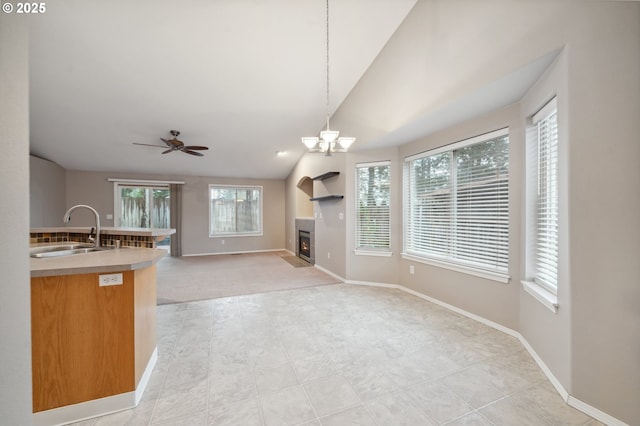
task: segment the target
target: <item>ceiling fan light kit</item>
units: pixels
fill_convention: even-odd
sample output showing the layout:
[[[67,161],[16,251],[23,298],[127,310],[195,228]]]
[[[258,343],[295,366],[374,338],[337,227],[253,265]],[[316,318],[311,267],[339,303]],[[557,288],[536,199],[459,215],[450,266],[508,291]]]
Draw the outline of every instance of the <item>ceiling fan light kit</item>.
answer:
[[[160,137],[160,140],[164,142],[166,146],[159,145],[139,143],[132,143],[136,145],[159,147],[165,149],[161,154],[165,154],[176,151],[180,151],[188,154],[201,157],[205,155],[196,151],[203,150],[208,150],[209,148],[205,146],[186,145],[181,141],[176,138],[180,135],[180,132],[176,130],[170,130],[170,134],[174,137],[168,140]],[[170,149],[166,149],[167,147]]]
[[[326,0],[326,124],[326,130],[320,131],[320,137],[302,137],[302,142],[310,152],[321,152],[328,156],[335,152],[346,152],[356,139],[353,137],[339,137],[339,131],[334,130],[330,130],[329,121],[330,116],[329,111],[329,97],[330,93],[329,86],[329,0]]]

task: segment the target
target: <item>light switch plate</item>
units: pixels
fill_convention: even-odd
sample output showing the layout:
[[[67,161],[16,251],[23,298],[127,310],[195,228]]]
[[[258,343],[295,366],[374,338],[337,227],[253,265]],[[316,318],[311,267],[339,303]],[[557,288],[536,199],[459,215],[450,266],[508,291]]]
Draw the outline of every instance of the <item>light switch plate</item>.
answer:
[[[122,285],[123,283],[123,277],[122,273],[115,273],[113,274],[100,274],[99,277],[99,286],[103,286]]]

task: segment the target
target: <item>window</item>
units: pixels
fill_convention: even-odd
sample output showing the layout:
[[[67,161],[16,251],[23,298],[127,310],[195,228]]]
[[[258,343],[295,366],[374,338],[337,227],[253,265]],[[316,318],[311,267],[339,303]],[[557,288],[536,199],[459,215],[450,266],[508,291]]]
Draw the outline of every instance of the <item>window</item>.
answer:
[[[374,163],[360,164],[356,166],[356,254],[389,254],[390,242],[390,161]]]
[[[116,212],[115,225],[119,227],[165,228],[170,228],[170,193],[168,185],[154,185],[115,183],[115,200]]]
[[[504,282],[508,282],[508,244],[509,240],[508,129],[503,129],[405,159],[404,173],[405,203],[404,256],[414,259],[476,274]]]
[[[226,236],[239,236],[262,235],[262,187],[250,186],[233,186],[209,185],[210,211],[209,237]]]
[[[553,294],[557,294],[558,278],[558,228],[559,206],[558,179],[558,144],[557,111],[555,97],[532,117],[532,124],[527,130],[527,157],[526,161],[527,209],[526,215],[527,237],[527,259],[526,272],[528,279]]]

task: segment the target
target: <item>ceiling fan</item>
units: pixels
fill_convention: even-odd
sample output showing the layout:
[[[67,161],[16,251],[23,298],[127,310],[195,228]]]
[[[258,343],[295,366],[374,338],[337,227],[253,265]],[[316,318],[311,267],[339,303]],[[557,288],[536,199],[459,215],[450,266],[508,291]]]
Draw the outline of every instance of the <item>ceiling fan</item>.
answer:
[[[160,140],[164,142],[166,146],[150,144],[138,143],[132,143],[136,145],[151,146],[163,148],[168,148],[161,154],[166,154],[175,151],[181,151],[185,153],[197,156],[203,156],[203,154],[195,151],[202,150],[208,150],[209,148],[205,146],[187,146],[181,141],[176,138],[180,135],[180,132],[176,130],[170,130],[170,134],[174,137],[168,140],[160,137]]]

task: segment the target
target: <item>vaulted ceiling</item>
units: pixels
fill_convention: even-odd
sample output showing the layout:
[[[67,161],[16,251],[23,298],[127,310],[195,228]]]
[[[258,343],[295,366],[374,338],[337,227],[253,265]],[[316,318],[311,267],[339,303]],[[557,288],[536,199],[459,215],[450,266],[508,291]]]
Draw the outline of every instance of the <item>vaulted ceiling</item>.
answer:
[[[160,0],[60,0],[48,3],[46,13],[30,16],[30,120],[31,154],[54,161],[67,169],[78,170],[253,178],[285,179],[305,151],[300,137],[317,135],[326,123],[326,4],[324,0],[187,0],[179,2]],[[555,58],[562,47],[555,39],[532,39],[530,33],[553,26],[544,2],[401,0],[331,0],[330,5],[330,106],[332,128],[357,138],[352,151],[400,145],[519,100]],[[178,130],[184,144],[209,146],[203,158],[133,143],[164,145],[160,138],[170,139],[170,130]]]
[[[54,161],[67,169],[236,177],[285,178],[304,152],[300,137],[317,135],[325,124],[326,82],[326,12],[324,0],[201,0],[175,1],[139,0],[135,1],[59,0],[47,4],[46,14],[30,16],[30,120],[31,154]],[[332,114],[360,79],[415,4],[416,0],[335,0],[330,3],[330,110]],[[175,152],[163,156],[161,149],[132,143],[161,144],[160,137],[169,139],[172,128],[181,132],[180,139],[188,145],[204,145],[210,148],[202,158]]]

